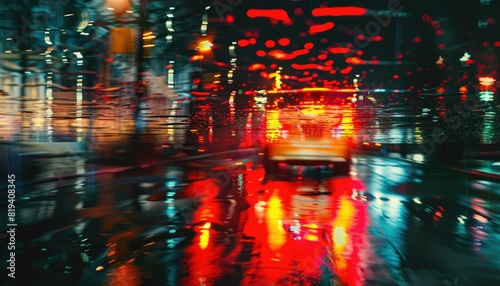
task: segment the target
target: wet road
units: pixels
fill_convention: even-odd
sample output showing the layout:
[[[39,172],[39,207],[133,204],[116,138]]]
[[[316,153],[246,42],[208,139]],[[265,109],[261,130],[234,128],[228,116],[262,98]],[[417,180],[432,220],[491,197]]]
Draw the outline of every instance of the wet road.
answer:
[[[79,280],[81,284],[116,285],[447,285],[458,279],[462,285],[496,285],[500,280],[498,215],[487,210],[498,209],[499,198],[490,194],[486,199],[482,190],[469,185],[458,173],[394,158],[370,155],[355,155],[351,177],[334,177],[325,171],[318,177],[317,170],[284,167],[282,179],[262,184],[263,170],[261,166],[248,163],[253,154],[251,150],[237,160],[229,160],[234,154],[222,154],[212,157],[179,157],[173,165],[160,165],[137,170],[123,170],[84,178],[64,179],[38,186],[31,194],[31,198],[18,203],[18,244],[19,279],[36,284],[53,285]]]
[[[469,177],[461,172],[439,165],[379,152],[355,151],[350,177],[338,177],[322,169],[283,166],[278,180],[263,183],[262,155],[258,147],[268,134],[262,127],[262,111],[238,111],[229,105],[221,109],[200,105],[187,128],[182,109],[173,105],[157,109],[153,105],[144,107],[139,124],[131,119],[134,115],[116,107],[115,130],[84,124],[80,134],[77,130],[78,117],[43,119],[39,134],[31,130],[21,134],[33,139],[33,134],[45,135],[47,126],[56,122],[74,127],[54,129],[56,133],[69,138],[93,138],[88,148],[98,150],[97,146],[123,146],[135,127],[152,134],[163,155],[157,158],[146,158],[132,168],[116,154],[126,154],[128,150],[113,153],[114,160],[98,161],[97,152],[62,152],[63,156],[53,157],[54,149],[47,154],[34,154],[33,149],[23,146],[33,163],[30,179],[38,182],[23,186],[16,202],[17,233],[16,256],[17,281],[37,285],[86,284],[105,285],[500,285],[500,231],[498,225],[499,194],[497,181]],[[353,120],[354,110],[344,109],[343,133],[357,135],[362,134],[372,142],[397,143],[403,133],[413,140],[427,134],[414,127],[400,128],[413,119],[379,119]],[[102,124],[110,124],[106,116],[88,116]],[[115,100],[97,103],[113,106]],[[176,148],[187,143],[190,149]],[[373,131],[360,134],[363,128]],[[492,117],[493,125],[499,117]],[[4,137],[15,133],[4,132]],[[2,277],[8,272],[3,268]]]

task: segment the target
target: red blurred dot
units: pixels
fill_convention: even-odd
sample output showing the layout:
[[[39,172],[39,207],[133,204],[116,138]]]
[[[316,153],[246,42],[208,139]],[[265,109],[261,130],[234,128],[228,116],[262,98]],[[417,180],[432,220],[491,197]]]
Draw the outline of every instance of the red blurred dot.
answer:
[[[330,70],[331,75],[332,74],[335,74],[337,72],[335,71],[337,70],[334,69]]]
[[[272,40],[268,40],[265,42],[265,46],[268,48],[273,48],[275,46],[275,42]]]
[[[494,44],[495,47],[500,47],[500,41],[496,41]]]
[[[249,41],[245,39],[242,39],[238,41],[238,45],[241,47],[245,47],[249,45]]]
[[[398,79],[399,77],[399,75],[395,74],[394,76],[393,74],[393,79]]]
[[[310,42],[309,42],[305,44],[304,43],[304,48],[307,49],[312,49],[314,46],[314,44]]]
[[[324,65],[327,66],[332,66],[334,62],[333,60],[329,60],[325,62]]]
[[[482,45],[485,47],[489,47],[490,44],[489,43],[485,41],[484,43],[483,41]]]
[[[325,54],[320,54],[319,56],[318,54],[318,59],[321,60],[323,60],[327,58],[327,55]]]
[[[273,69],[276,69],[277,68],[277,64],[274,63],[269,66]]]
[[[304,70],[303,75],[307,76],[311,73],[309,71],[305,71]]]
[[[403,54],[398,54],[397,57],[397,59],[403,59]]]
[[[290,40],[287,38],[282,38],[278,40],[278,43],[282,46],[286,46],[290,44]]]
[[[266,52],[262,50],[258,50],[257,52],[256,50],[256,55],[262,57],[266,56]]]
[[[227,15],[225,18],[225,22],[228,24],[233,24],[235,19],[236,18],[232,15]]]
[[[256,44],[256,39],[255,38],[251,38],[250,40],[249,38],[249,44],[253,45]]]
[[[359,41],[363,41],[365,38],[365,36],[361,34],[358,34],[357,38]]]
[[[318,74],[317,73],[313,73],[312,76],[313,78],[317,78],[318,76]]]
[[[357,55],[361,56],[362,55],[365,53],[361,50],[359,50],[358,52],[357,50]]]
[[[420,43],[421,42],[421,38],[420,37],[416,37],[412,40],[416,43]]]

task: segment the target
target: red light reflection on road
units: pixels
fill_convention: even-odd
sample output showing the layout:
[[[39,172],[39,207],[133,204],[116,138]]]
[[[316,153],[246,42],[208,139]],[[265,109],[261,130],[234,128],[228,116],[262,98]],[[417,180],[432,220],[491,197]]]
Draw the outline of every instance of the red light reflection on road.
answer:
[[[192,273],[192,275],[184,275],[181,280],[181,285],[204,285],[204,283],[212,284],[212,280],[221,277],[225,274],[224,264],[227,259],[235,259],[229,255],[222,253],[225,249],[225,243],[219,243],[220,239],[212,241],[212,236],[219,234],[210,228],[214,222],[220,224],[225,215],[220,203],[212,201],[203,203],[193,214],[193,222],[201,222],[200,226],[196,227],[197,235],[194,240],[195,243],[188,246],[185,251],[187,263],[187,273]]]
[[[364,278],[363,274],[360,270],[364,262],[370,262],[365,255],[369,255],[370,247],[366,238],[366,229],[368,221],[368,213],[367,211],[368,205],[363,203],[355,203],[344,197],[340,200],[338,210],[332,224],[333,255],[332,260],[335,271],[343,285],[362,285]]]
[[[141,285],[140,283],[141,277],[140,279],[142,273],[140,273],[138,268],[131,263],[127,263],[118,267],[112,272],[112,276],[110,276],[110,280],[108,285],[115,286],[137,286]]]
[[[346,6],[344,7],[334,7],[316,8],[312,10],[312,15],[316,17],[328,16],[332,16],[336,17],[341,16],[361,16],[366,14],[368,9],[359,7],[351,6]]]

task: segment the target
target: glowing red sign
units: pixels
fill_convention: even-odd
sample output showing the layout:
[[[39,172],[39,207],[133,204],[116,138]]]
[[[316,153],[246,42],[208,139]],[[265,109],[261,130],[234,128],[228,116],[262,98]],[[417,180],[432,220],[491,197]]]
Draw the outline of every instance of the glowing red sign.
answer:
[[[282,46],[286,46],[290,44],[290,40],[287,38],[282,38],[278,40],[278,43]]]
[[[345,62],[349,64],[353,64],[357,65],[361,64],[365,64],[365,61],[357,57],[348,57],[350,58],[346,58]]]
[[[290,66],[293,68],[298,70],[311,69],[315,69],[327,71],[331,70],[333,68],[330,66],[324,66],[317,64],[298,64],[294,63]]]
[[[300,50],[296,50],[291,53],[291,54],[284,52],[280,50],[273,50],[268,53],[268,55],[277,59],[282,60],[288,60],[296,58],[298,56],[307,54],[310,51],[307,49],[302,49]]]
[[[327,58],[327,55],[325,54],[320,54],[320,56],[319,54],[317,58],[320,60],[323,60]]]
[[[347,74],[351,72],[353,68],[351,67],[353,66],[349,66],[341,70],[340,71],[341,74]]]
[[[332,22],[327,22],[327,23],[315,25],[310,26],[309,29],[309,34],[314,34],[326,31],[331,29],[334,27],[334,23]]]
[[[290,23],[292,22],[286,11],[282,9],[249,9],[247,12],[247,16],[250,18],[264,17],[266,18],[280,20],[284,22],[282,23]]]
[[[342,54],[349,53],[350,51],[350,49],[348,48],[334,47],[336,48],[332,47],[329,47],[328,50],[330,53],[335,54]]]
[[[304,48],[307,49],[312,49],[314,46],[314,44],[310,42],[309,42],[305,44],[304,43]]]
[[[275,41],[271,40],[267,40],[265,43],[265,46],[268,48],[273,48],[275,45],[276,44]]]
[[[248,40],[244,39],[242,39],[238,41],[238,45],[241,47],[245,47],[249,45],[250,44]]]
[[[314,78],[310,77],[307,77],[303,78],[298,78],[298,81],[301,82],[307,82],[312,80]]]
[[[361,16],[366,14],[368,9],[364,8],[351,6],[346,6],[344,7],[332,7],[316,8],[312,10],[312,15],[316,17],[327,16],[336,16],[334,17],[343,16]]]
[[[265,65],[264,65],[260,63],[255,63],[251,65],[248,69],[248,70],[253,71],[261,69],[265,69],[266,68]]]
[[[266,52],[262,50],[258,50],[257,52],[256,50],[256,55],[260,57],[262,57],[266,56],[267,53]]]

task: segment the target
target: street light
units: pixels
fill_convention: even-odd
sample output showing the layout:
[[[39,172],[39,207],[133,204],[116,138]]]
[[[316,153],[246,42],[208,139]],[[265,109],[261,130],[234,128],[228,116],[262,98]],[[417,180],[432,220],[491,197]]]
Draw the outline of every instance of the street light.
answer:
[[[213,45],[214,44],[207,40],[205,40],[200,42],[198,47],[197,49],[202,53],[208,52],[212,50],[211,49]]]

